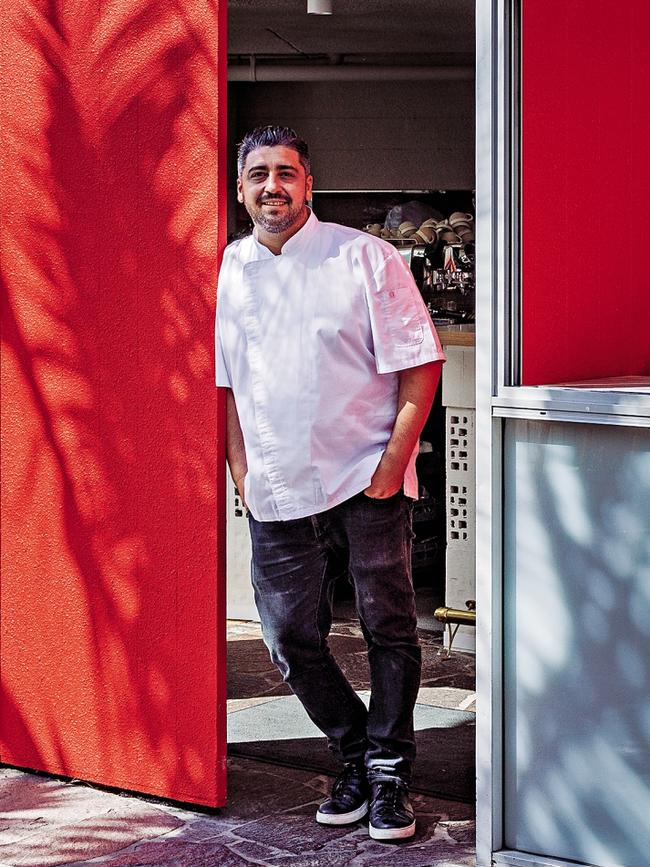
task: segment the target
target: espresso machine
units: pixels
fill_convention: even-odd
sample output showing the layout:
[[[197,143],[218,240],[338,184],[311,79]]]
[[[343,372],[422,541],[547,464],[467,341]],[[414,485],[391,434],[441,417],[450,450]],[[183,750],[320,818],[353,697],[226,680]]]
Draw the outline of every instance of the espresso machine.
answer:
[[[445,325],[475,322],[475,298],[474,243],[445,243],[437,241],[428,244],[420,243],[410,238],[396,239],[388,238],[389,243],[396,247],[408,265],[435,324]]]

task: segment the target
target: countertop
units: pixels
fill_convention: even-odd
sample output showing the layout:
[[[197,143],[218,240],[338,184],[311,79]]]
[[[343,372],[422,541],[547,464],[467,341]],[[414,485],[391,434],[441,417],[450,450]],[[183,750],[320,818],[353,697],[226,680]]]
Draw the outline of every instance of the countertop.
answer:
[[[471,346],[475,346],[475,328],[474,324],[463,324],[457,325],[436,326],[436,330],[442,345]]]

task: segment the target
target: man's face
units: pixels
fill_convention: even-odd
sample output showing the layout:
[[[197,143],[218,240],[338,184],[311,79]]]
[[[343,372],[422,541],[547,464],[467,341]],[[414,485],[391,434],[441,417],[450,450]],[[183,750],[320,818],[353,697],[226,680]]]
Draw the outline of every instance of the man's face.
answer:
[[[284,146],[267,146],[249,152],[242,173],[237,182],[238,200],[244,204],[253,222],[267,233],[276,234],[287,232],[295,224],[300,224],[306,201],[311,197],[312,185],[312,175],[306,175],[296,149]]]

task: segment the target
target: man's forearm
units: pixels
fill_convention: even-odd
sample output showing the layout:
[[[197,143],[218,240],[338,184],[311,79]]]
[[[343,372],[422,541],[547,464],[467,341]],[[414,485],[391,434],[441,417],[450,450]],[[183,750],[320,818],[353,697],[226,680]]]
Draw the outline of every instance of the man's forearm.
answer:
[[[391,436],[369,486],[365,491],[366,495],[375,498],[383,498],[391,496],[397,492],[402,484],[408,463],[430,411],[440,378],[442,362],[436,361],[400,372],[397,415]]]
[[[393,430],[385,451],[388,457],[402,465],[405,470],[431,409],[440,378],[442,366],[442,362],[436,361],[400,372],[397,414]]]
[[[226,393],[227,427],[227,436],[226,451],[228,463],[233,480],[243,499],[243,480],[247,470],[247,463],[243,437],[232,389],[227,389]]]

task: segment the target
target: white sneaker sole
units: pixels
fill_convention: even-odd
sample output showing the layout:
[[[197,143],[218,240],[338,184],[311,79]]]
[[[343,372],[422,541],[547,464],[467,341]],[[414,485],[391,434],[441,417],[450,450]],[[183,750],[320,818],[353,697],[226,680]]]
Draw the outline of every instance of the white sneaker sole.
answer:
[[[385,840],[402,839],[411,837],[415,834],[416,826],[415,820],[411,825],[400,828],[383,829],[373,827],[370,823],[369,828],[370,837],[376,840]]]
[[[358,821],[366,815],[368,811],[368,801],[366,800],[360,807],[355,810],[348,813],[340,814],[328,814],[317,811],[315,820],[319,823],[329,825],[344,825],[353,823]]]

